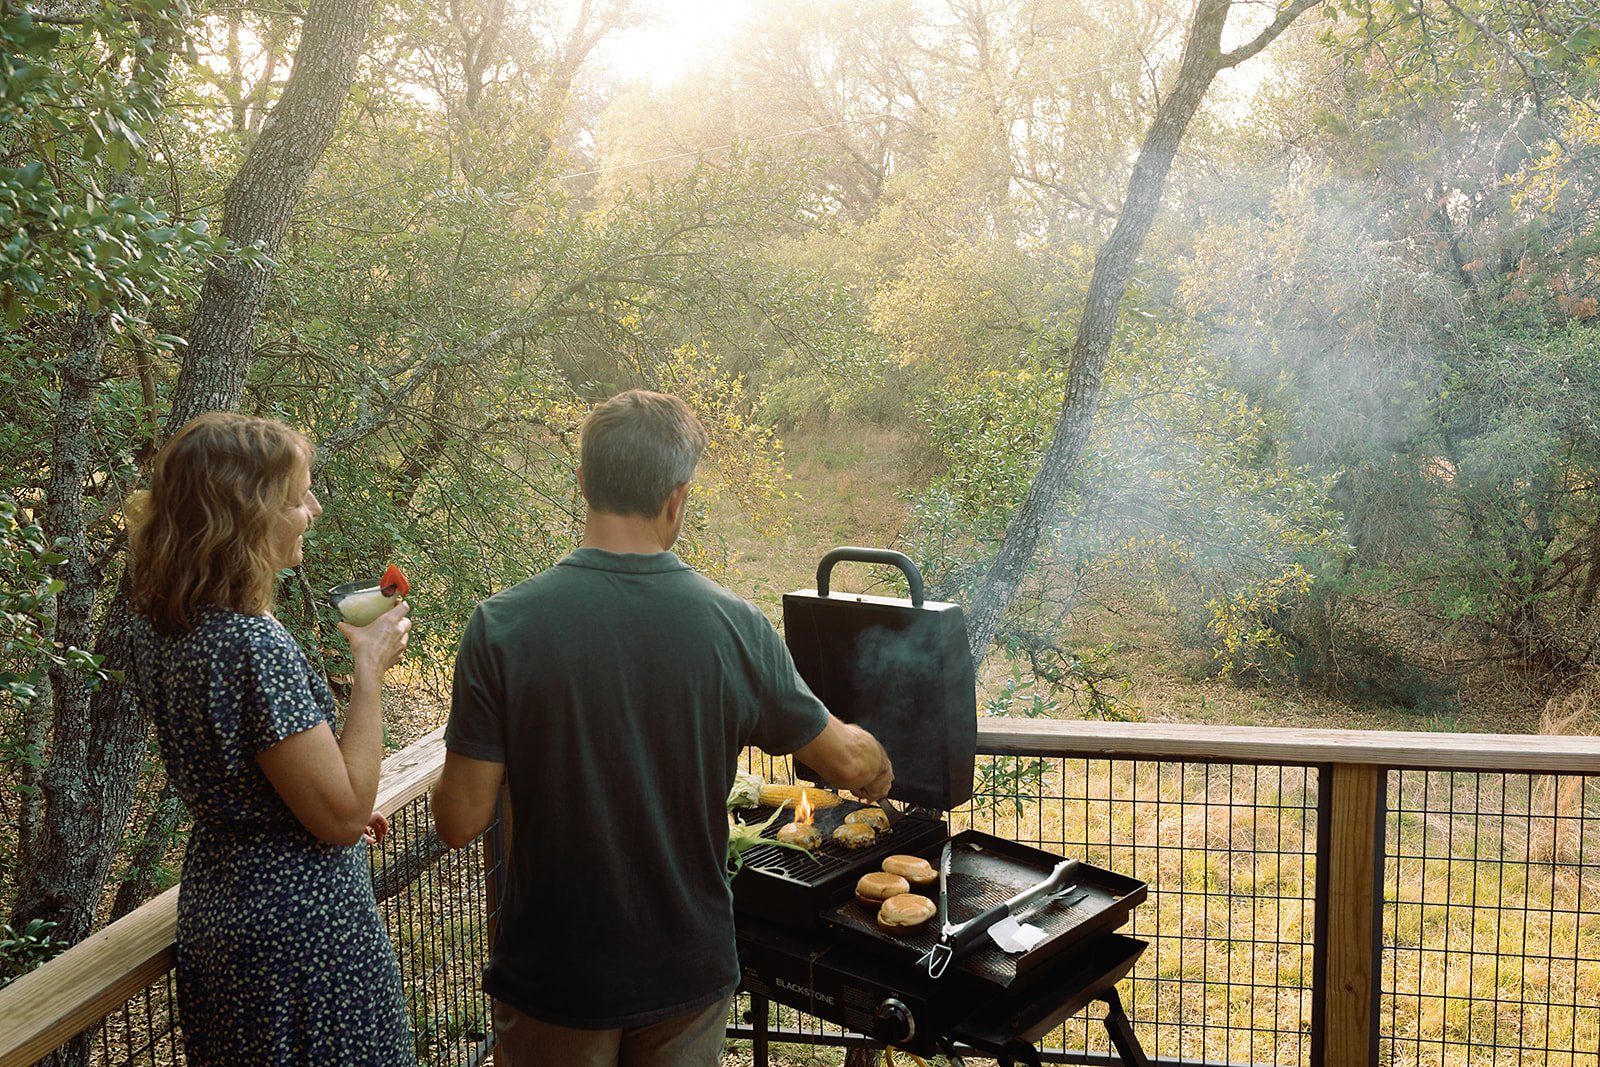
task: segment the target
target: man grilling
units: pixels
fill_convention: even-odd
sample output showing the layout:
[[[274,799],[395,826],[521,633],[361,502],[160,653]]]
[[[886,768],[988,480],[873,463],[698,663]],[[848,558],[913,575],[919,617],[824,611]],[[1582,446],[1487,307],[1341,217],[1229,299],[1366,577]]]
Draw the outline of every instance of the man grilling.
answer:
[[[672,552],[706,433],[685,403],[670,395],[630,390],[596,407],[582,428],[578,480],[588,506],[582,545],[555,566],[479,604],[467,627],[456,660],[444,769],[431,795],[438,834],[454,848],[471,841],[489,825],[503,780],[512,802],[510,870],[484,987],[491,996],[500,1061],[513,1067],[613,1065],[675,1067],[717,1064],[738,970],[731,894],[725,880],[726,801],[742,750],[752,743],[773,754],[793,753],[833,784],[873,801],[886,797],[894,776],[884,749],[867,731],[833,717],[799,677],[781,637],[757,608],[692,570]]]

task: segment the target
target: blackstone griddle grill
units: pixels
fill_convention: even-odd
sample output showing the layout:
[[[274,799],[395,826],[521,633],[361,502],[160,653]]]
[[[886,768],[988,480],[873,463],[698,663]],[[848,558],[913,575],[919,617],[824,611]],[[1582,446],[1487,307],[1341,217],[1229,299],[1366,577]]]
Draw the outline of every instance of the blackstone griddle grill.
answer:
[[[802,677],[839,718],[868,728],[884,745],[897,773],[890,797],[904,806],[888,831],[865,849],[850,851],[832,842],[831,832],[858,803],[850,801],[814,812],[824,843],[813,855],[771,845],[749,850],[733,883],[742,989],[751,994],[755,1065],[767,1064],[767,1001],[783,1003],[880,1043],[922,1055],[942,1054],[957,1064],[966,1053],[992,1056],[1007,1064],[1040,1062],[1035,1042],[1095,1000],[1104,1003],[1109,1040],[1125,1064],[1148,1065],[1115,990],[1147,945],[1117,932],[1148,890],[1136,879],[973,830],[950,836],[944,814],[971,798],[976,740],[975,689],[960,606],[926,601],[915,564],[899,552],[843,547],[827,554],[818,565],[816,588],[783,596],[785,638]],[[887,934],[854,898],[854,883],[892,854],[914,854],[945,870],[942,885],[921,892],[943,903],[943,913],[913,932]],[[909,600],[829,592],[829,573],[841,560],[898,566],[909,582]],[[1009,911],[1046,935],[1026,953],[1006,953],[987,935],[987,927]],[[745,821],[765,822],[774,812],[756,808]],[[818,782],[819,776],[797,763],[797,778]],[[784,820],[779,816],[764,833],[771,837]]]

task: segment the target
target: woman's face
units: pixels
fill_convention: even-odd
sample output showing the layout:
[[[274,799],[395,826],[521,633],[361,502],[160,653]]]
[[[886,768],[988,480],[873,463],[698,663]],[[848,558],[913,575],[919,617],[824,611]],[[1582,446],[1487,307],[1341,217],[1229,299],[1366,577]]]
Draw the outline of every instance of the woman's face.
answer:
[[[299,565],[303,558],[303,533],[324,510],[310,489],[311,481],[309,472],[303,465],[290,480],[290,495],[279,514],[271,535],[271,548],[279,571]]]

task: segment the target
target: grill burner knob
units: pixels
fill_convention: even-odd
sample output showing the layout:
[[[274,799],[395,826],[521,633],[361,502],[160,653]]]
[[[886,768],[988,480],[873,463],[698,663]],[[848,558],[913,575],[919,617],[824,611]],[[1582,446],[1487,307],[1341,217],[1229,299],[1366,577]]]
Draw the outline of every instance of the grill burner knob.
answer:
[[[887,1043],[903,1043],[910,1040],[915,1034],[915,1021],[911,1011],[903,1002],[895,998],[887,998],[874,1009],[875,1029],[874,1037]]]

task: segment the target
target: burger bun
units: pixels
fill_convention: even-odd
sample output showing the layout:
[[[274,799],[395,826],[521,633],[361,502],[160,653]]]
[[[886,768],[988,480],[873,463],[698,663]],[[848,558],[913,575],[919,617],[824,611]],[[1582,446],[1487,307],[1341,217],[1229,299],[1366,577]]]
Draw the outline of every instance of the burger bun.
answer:
[[[855,890],[856,899],[863,907],[876,908],[886,899],[908,893],[910,886],[904,878],[885,872],[871,872],[862,876],[858,881]]]
[[[926,860],[916,856],[896,854],[886,857],[881,864],[884,871],[904,878],[912,887],[923,888],[932,886],[938,879],[938,871]]]
[[[890,897],[882,902],[877,913],[877,925],[884,930],[894,932],[904,932],[924,925],[936,913],[936,905],[930,898],[908,892]]]

